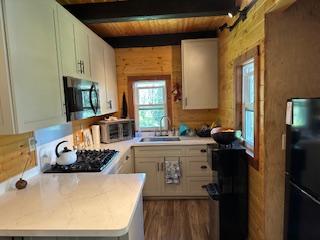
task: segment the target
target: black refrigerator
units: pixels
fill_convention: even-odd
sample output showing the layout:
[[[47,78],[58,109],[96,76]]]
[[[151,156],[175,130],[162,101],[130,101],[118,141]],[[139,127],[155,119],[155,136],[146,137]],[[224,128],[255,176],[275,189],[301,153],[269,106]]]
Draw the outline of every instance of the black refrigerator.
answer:
[[[285,209],[284,236],[285,240],[320,240],[320,99],[290,99],[287,104],[287,120],[286,163],[286,170],[285,174],[286,184]]]

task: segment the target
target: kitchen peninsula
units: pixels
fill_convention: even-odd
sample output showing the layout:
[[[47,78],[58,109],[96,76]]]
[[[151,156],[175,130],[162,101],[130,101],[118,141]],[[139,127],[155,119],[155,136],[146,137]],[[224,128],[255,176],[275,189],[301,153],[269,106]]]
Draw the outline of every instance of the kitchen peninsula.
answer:
[[[142,190],[145,182],[145,174],[110,175],[92,174],[83,173],[81,174],[42,174],[31,179],[27,188],[20,191],[13,190],[0,197],[0,207],[1,211],[0,226],[0,239],[7,239],[6,236],[15,237],[30,237],[30,239],[44,239],[44,237],[54,237],[53,239],[64,237],[72,238],[81,236],[90,239],[97,237],[109,240],[143,240],[143,230]]]

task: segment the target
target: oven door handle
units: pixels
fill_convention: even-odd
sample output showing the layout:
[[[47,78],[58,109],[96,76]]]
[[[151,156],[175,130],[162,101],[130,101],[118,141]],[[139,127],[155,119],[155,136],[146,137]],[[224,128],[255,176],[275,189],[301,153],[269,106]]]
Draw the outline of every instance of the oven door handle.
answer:
[[[90,103],[92,109],[95,115],[97,112],[97,110],[98,106],[95,106],[94,107],[93,98],[93,91],[96,95],[97,98],[98,94],[96,88],[94,84],[91,85],[93,86],[91,86],[89,95]],[[98,101],[97,100],[97,105],[98,105]]]

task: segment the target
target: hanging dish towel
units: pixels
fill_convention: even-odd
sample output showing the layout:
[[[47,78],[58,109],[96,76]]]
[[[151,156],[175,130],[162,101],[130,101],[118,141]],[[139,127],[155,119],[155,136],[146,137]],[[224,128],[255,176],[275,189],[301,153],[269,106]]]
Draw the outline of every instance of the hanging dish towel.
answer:
[[[180,162],[179,160],[165,160],[165,174],[166,184],[179,184],[180,182],[181,173]]]

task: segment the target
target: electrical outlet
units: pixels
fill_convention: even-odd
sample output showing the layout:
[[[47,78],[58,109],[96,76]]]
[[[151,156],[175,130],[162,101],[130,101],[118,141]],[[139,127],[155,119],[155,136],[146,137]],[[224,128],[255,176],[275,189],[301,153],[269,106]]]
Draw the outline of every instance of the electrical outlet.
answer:
[[[36,139],[34,137],[30,137],[28,140],[29,146],[29,151],[31,152],[36,150]]]

